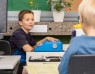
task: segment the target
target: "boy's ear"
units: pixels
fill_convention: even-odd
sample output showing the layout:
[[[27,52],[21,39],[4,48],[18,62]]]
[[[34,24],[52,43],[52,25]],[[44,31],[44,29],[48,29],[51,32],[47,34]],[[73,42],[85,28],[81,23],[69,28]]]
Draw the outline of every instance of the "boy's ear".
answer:
[[[22,22],[20,21],[19,20],[19,25],[22,26]]]
[[[83,23],[83,18],[81,14],[79,14],[80,16],[80,23]]]

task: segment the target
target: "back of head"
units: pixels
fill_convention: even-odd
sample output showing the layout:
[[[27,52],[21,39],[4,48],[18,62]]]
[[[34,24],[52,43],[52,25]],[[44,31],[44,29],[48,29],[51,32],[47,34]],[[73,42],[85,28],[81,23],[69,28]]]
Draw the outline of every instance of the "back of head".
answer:
[[[82,23],[87,24],[85,25],[91,26],[95,28],[95,0],[83,0],[79,6],[79,12],[82,18]]]

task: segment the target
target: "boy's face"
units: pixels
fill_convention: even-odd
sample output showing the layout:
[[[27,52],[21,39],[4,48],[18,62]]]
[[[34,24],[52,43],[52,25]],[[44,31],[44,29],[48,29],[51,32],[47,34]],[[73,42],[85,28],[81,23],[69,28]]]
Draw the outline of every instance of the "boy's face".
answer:
[[[22,20],[21,22],[20,20],[20,25],[24,30],[29,31],[33,28],[34,24],[34,15],[32,13],[29,13],[25,14]]]

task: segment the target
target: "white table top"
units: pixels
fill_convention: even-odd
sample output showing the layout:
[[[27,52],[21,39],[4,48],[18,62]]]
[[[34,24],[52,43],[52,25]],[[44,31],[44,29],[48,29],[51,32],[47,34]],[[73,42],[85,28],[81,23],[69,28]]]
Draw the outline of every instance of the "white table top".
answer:
[[[0,56],[0,69],[13,69],[19,61],[20,60],[20,56]]]
[[[48,62],[50,63],[47,62],[45,63],[28,63],[28,65],[26,66],[24,66],[24,68],[28,74],[58,74],[58,68],[59,62]]]
[[[28,65],[24,66],[24,68],[28,74],[58,74],[58,66],[60,62],[30,62],[28,61],[30,56],[32,56],[32,58],[35,57],[33,58],[38,58],[42,56],[63,56],[64,54],[64,52],[27,52],[26,55],[27,55],[26,60],[27,60],[27,64]]]

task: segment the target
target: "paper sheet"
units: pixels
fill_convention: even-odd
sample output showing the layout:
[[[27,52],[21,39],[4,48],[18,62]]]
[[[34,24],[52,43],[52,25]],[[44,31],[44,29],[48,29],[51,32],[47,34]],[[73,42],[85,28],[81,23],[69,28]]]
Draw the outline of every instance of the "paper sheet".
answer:
[[[28,66],[24,66],[25,70],[29,73],[27,74],[58,74],[58,64],[54,63],[56,64],[51,63],[53,64],[42,63],[40,64],[35,64],[37,63],[29,65]]]
[[[29,31],[32,32],[47,32],[47,25],[34,25],[34,27]]]

